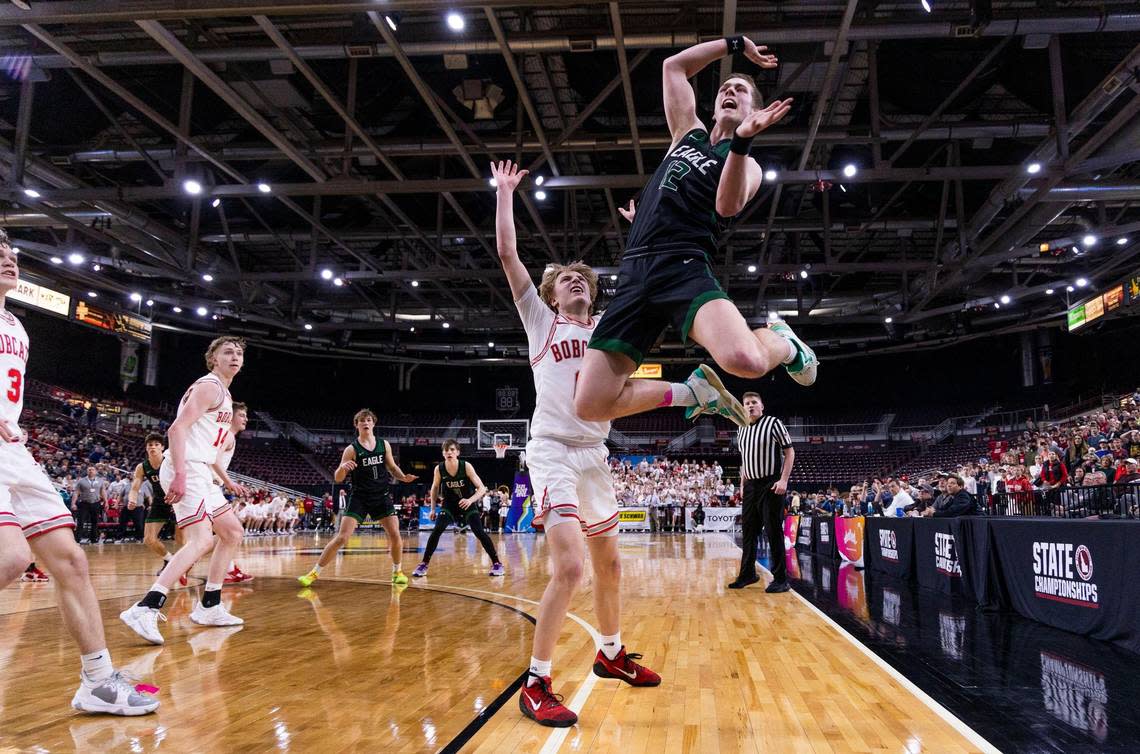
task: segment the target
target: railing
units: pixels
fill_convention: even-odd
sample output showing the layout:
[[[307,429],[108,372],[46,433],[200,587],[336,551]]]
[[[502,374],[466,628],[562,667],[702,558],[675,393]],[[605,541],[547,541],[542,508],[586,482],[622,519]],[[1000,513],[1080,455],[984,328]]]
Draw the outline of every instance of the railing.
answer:
[[[1082,518],[1093,516],[1133,518],[1140,517],[1140,484],[1118,484],[1081,487],[1062,487],[1046,490],[1035,490],[1024,492],[1010,492],[978,496],[984,498],[981,503],[988,515],[1013,516],[1040,516],[1062,518]]]

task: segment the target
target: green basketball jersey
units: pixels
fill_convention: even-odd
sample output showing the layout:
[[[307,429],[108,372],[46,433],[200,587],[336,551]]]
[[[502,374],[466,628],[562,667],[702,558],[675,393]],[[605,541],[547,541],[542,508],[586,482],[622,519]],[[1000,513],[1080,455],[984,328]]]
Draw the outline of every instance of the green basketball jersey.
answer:
[[[352,494],[368,497],[386,496],[389,492],[385,458],[384,442],[377,437],[375,447],[372,451],[364,447],[357,439],[353,441],[352,446],[355,452],[357,468],[351,472]]]
[[[446,467],[446,462],[440,463],[438,467],[441,481],[440,490],[442,500],[445,506],[457,508],[460,500],[468,497],[474,492],[475,486],[467,476],[465,460],[459,459],[456,475],[449,474]]]
[[[152,466],[147,459],[143,459],[142,466],[145,480],[150,482],[152,491],[152,506],[165,505],[165,493],[161,485],[159,475],[159,470]]]

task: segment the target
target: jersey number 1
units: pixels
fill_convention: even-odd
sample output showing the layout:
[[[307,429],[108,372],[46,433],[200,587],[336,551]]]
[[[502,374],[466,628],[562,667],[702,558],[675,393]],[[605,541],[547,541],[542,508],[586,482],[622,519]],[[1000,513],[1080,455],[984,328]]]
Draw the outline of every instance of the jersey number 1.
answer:
[[[10,381],[10,387],[6,393],[9,401],[16,404],[20,401],[22,392],[22,374],[16,369],[10,369],[7,376]]]
[[[667,189],[676,192],[679,190],[678,181],[682,180],[691,170],[691,165],[685,161],[679,160],[673,160],[669,165],[666,173],[658,188],[663,189]]]

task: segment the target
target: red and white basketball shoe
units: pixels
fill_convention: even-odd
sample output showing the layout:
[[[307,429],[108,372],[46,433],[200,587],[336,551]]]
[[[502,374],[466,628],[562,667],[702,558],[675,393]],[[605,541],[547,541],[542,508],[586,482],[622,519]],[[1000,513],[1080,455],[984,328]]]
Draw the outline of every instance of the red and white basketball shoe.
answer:
[[[563,696],[551,692],[551,680],[549,676],[541,677],[529,672],[527,676],[528,682],[532,678],[536,679],[535,683],[528,685],[524,684],[519,697],[519,708],[524,715],[542,725],[550,727],[569,727],[577,724],[578,718],[574,712],[562,704]]]
[[[223,584],[235,584],[252,581],[254,577],[245,573],[235,564],[234,568],[226,574]]]
[[[634,661],[640,659],[643,655],[636,653],[627,654],[623,645],[614,659],[610,660],[600,649],[597,653],[593,669],[594,674],[600,677],[619,679],[633,686],[656,686],[660,684],[662,678],[656,673]]]

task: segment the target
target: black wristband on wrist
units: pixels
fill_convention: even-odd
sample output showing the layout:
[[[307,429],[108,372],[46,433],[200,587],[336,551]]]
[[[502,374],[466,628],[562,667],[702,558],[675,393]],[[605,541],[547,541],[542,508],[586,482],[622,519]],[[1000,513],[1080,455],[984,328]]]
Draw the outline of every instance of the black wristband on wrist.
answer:
[[[730,145],[730,151],[740,155],[748,156],[750,152],[750,148],[754,137],[742,137],[734,132]]]
[[[734,35],[736,36],[724,37],[727,44],[729,54],[736,54],[742,52],[744,49],[744,39],[743,35]]]

